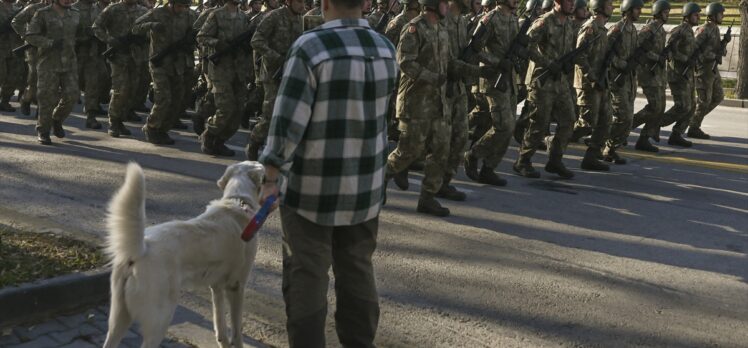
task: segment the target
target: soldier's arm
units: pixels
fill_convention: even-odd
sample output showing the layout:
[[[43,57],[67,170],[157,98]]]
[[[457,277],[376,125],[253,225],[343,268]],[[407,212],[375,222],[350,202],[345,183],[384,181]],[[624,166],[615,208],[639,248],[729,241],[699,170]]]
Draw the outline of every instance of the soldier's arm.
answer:
[[[417,60],[419,54],[420,40],[415,28],[415,24],[408,24],[403,29],[397,51],[397,57],[402,73],[407,75],[414,80],[421,81],[432,84],[436,84],[439,80],[439,75],[429,70],[424,66],[420,64]]]
[[[622,50],[618,49],[623,42],[623,40],[619,40],[619,37],[623,35],[623,31],[621,29],[618,25],[614,25],[608,32],[608,42],[619,45],[619,47],[613,47],[613,53],[611,65],[615,68],[619,70],[625,69],[627,65],[627,61],[622,55]]]
[[[486,34],[481,37],[479,41],[477,41],[476,48],[481,50],[477,55],[479,61],[486,64],[491,66],[495,66],[499,64],[503,57],[496,55],[491,48],[493,47],[486,48],[488,41],[491,37],[499,37],[500,33],[502,29],[495,26],[495,22],[488,21],[483,24],[487,26],[487,30]],[[483,18],[492,18],[490,14]]]
[[[544,19],[541,18],[536,20],[531,26],[527,33],[528,37],[528,57],[539,67],[548,67],[552,63],[540,50],[541,43],[545,41],[547,30],[544,24]]]
[[[703,29],[698,31],[695,37],[695,47],[710,47],[708,40],[716,40],[719,41],[719,35],[717,35],[715,39],[714,36],[710,35],[710,30]],[[717,57],[714,51],[707,49],[702,49],[699,54],[700,61],[705,62],[709,62],[714,61]]]
[[[639,42],[650,42],[651,47],[647,47],[646,46],[647,50],[645,55],[647,60],[654,61],[658,61],[660,56],[658,48],[654,46],[657,39],[650,36],[659,34],[659,30],[663,30],[662,28],[658,29],[658,32],[656,33],[652,31],[652,26],[655,24],[650,24],[643,27],[639,34],[638,38]]]
[[[680,48],[683,47],[682,42],[677,42],[672,48],[671,57],[675,62],[684,63],[688,61],[690,57],[690,52],[683,52],[683,49]],[[672,32],[670,37],[667,43],[668,45],[677,40],[680,40],[680,35],[685,35],[680,32],[681,31],[676,29]]]
[[[210,14],[215,11],[204,11],[199,14],[199,15],[193,26],[193,29],[197,32],[199,32],[207,20],[209,14]]]
[[[214,47],[218,42],[218,27],[217,20],[215,17],[215,10],[207,18],[197,34],[197,41],[202,45],[208,47]]]
[[[32,18],[34,11],[29,10],[29,7],[27,7],[14,17],[11,22],[11,25],[15,32],[23,38],[26,32],[26,26]]]
[[[278,28],[276,18],[278,17],[274,12],[266,16],[259,24],[255,33],[251,41],[251,45],[254,51],[270,62],[278,62],[274,65],[280,65],[280,63],[284,57],[280,52],[277,52],[270,47],[269,43],[272,37],[272,32]]]
[[[43,18],[40,14],[40,12],[36,12],[32,18],[28,26],[26,33],[25,40],[35,47],[44,48],[48,48],[52,47],[54,40],[48,38],[44,36],[45,28],[45,23]]]
[[[393,20],[389,22],[385,29],[384,35],[396,46],[398,42],[399,34],[400,32],[397,30],[396,25],[397,20],[393,18]]]
[[[157,28],[160,24],[155,17],[153,9],[145,14],[137,19],[136,20],[131,30],[132,33],[136,35],[146,35],[153,29]]]
[[[589,54],[590,50],[588,49],[580,52],[575,58],[575,64],[579,67],[582,72],[583,76],[588,80],[594,81],[598,78],[594,74],[593,67],[589,64],[590,58],[591,58]],[[594,30],[592,27],[587,27],[586,29],[580,30],[579,34],[577,38],[576,46],[578,47],[587,41],[593,38],[593,34]]]
[[[115,38],[109,34],[107,28],[110,23],[110,8],[112,7],[108,7],[96,18],[92,27],[94,35],[101,41],[108,43],[112,41]]]

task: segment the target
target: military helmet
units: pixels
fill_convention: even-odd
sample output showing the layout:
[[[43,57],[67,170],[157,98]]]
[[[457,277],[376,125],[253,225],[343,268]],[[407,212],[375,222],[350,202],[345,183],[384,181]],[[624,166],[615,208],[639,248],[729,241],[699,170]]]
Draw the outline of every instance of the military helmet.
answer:
[[[574,6],[575,9],[586,8],[587,8],[588,4],[586,0],[576,0]]]
[[[659,0],[655,2],[654,3],[652,7],[652,15],[655,17],[661,14],[663,11],[672,9],[671,8],[670,3],[666,0]]]
[[[537,5],[540,1],[541,0],[528,0],[526,3],[526,11],[532,11]]]
[[[707,6],[705,12],[707,16],[713,16],[721,12],[725,12],[725,7],[719,2],[713,2],[708,5]]]
[[[188,6],[192,4],[191,0],[169,0],[169,2],[174,4],[181,5],[186,5]]]
[[[701,8],[698,4],[693,2],[688,2],[690,3],[686,3],[683,7],[682,15],[683,17],[687,17],[695,13],[701,12]]]
[[[403,5],[407,5],[409,4],[411,0],[399,0],[399,3]]]
[[[551,9],[553,6],[554,0],[545,0],[542,2],[541,9],[546,10]]]
[[[490,6],[494,6],[496,4],[496,0],[481,0],[481,6],[487,7]]]
[[[591,11],[596,12],[604,12],[605,6],[608,0],[590,0],[589,5]]]
[[[447,0],[418,0],[418,3],[425,7],[437,9],[439,5],[439,3]]]
[[[623,0],[621,4],[620,9],[622,13],[627,12],[635,8],[640,8],[644,7],[644,3],[643,0]]]

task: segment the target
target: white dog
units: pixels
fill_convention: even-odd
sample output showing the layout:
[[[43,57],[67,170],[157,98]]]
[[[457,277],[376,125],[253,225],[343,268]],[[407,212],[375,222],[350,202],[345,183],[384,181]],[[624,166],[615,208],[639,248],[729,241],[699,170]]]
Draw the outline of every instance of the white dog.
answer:
[[[107,223],[109,232],[107,250],[112,262],[111,289],[111,305],[108,331],[104,347],[117,347],[134,320],[139,323],[144,341],[141,347],[158,347],[165,335],[177,305],[180,290],[184,287],[209,286],[212,292],[214,329],[219,347],[242,347],[242,313],[244,289],[257,252],[257,237],[245,243],[241,238],[242,231],[259,208],[258,200],[260,187],[259,183],[265,169],[260,163],[247,161],[229,166],[217,183],[223,191],[223,197],[210,203],[203,214],[188,221],[173,221],[146,228],[145,201],[145,179],[141,167],[135,163],[128,164],[125,182],[110,202]],[[229,343],[224,306],[224,298],[228,298],[232,328],[232,338]]]

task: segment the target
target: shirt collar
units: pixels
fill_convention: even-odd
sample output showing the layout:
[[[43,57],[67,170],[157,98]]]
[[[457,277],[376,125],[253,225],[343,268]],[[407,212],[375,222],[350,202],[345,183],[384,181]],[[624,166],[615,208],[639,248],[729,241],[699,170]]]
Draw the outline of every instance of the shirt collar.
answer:
[[[329,29],[341,27],[355,27],[353,26],[362,27],[370,28],[368,21],[365,19],[338,19],[336,20],[329,21],[318,27],[321,29]]]

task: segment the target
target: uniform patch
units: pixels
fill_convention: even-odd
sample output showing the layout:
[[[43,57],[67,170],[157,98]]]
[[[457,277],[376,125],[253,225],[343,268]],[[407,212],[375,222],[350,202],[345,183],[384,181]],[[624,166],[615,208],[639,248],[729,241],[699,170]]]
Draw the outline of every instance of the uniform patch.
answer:
[[[408,31],[410,33],[416,33],[416,27],[414,25],[410,25]]]

